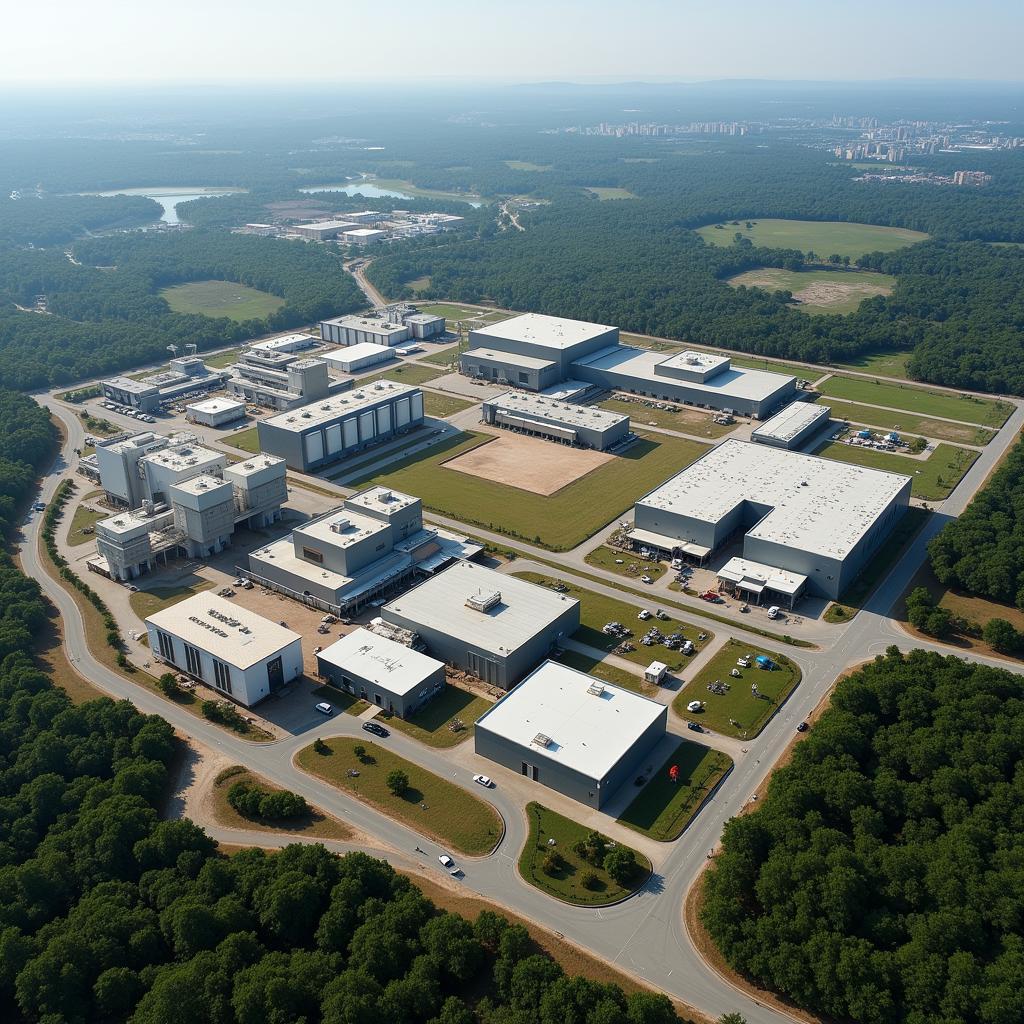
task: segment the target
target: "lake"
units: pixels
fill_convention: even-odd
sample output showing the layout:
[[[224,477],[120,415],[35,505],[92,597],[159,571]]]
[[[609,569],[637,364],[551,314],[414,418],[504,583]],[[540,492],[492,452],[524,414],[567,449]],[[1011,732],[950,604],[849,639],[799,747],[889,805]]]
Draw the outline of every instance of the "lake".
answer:
[[[148,187],[126,188],[98,192],[78,193],[82,195],[96,195],[106,197],[118,195],[143,196],[153,199],[161,205],[164,211],[160,219],[167,224],[179,224],[175,208],[176,204],[206,197],[237,194],[246,190],[238,188],[216,187],[183,186],[181,187]]]
[[[412,199],[417,197],[407,192],[389,188],[383,188],[367,181],[357,181],[352,183],[305,187],[298,190],[306,194],[329,193],[342,193],[350,196],[361,195],[366,198],[389,198]],[[483,202],[466,199],[452,195],[442,198],[465,202],[475,208],[481,206]],[[430,198],[429,189],[418,198]]]

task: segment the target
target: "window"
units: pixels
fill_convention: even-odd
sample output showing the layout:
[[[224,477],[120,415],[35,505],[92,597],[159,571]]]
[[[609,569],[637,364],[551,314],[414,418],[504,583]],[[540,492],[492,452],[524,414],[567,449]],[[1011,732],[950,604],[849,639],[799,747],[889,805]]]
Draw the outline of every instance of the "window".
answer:
[[[381,551],[385,549],[386,545],[386,543],[382,543],[378,545],[377,545],[375,549],[377,551]]]
[[[158,643],[160,656],[166,661],[172,664],[175,664],[173,644],[172,638],[165,632],[157,630]]]
[[[529,381],[528,374],[525,372],[519,372],[518,377],[520,384],[527,384]]]
[[[232,692],[232,688],[230,676],[230,669],[229,665],[217,659],[213,659],[214,674],[216,687],[230,695]]]
[[[318,550],[309,548],[304,546],[302,550],[303,559],[320,564],[323,564],[323,554]]]
[[[186,659],[186,670],[192,675],[200,679],[203,679],[201,659],[201,652],[197,649],[188,644],[184,644],[185,655]]]

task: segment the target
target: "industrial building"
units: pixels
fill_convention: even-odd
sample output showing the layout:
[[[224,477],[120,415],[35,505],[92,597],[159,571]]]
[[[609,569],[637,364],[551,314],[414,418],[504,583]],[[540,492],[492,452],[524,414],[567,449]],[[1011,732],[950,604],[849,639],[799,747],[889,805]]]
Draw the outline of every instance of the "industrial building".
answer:
[[[805,583],[793,581],[813,593],[837,600],[891,531],[908,506],[912,481],[910,477],[761,445],[729,439],[635,503],[633,543],[679,556],[688,555],[702,559],[742,534],[742,558],[764,570],[773,568],[807,578]],[[789,596],[782,587],[778,593],[789,603]]]
[[[796,401],[791,403],[755,429],[751,435],[751,440],[756,443],[764,444],[787,450],[799,450],[806,443],[823,431],[830,421],[831,408],[810,402]]]
[[[246,415],[245,403],[227,398],[212,398],[204,401],[186,406],[186,419],[191,422],[212,427],[220,427],[230,424],[236,423]]]
[[[597,810],[603,808],[621,786],[641,772],[667,731],[667,706],[553,661],[546,661],[479,718],[475,727],[475,752]]]
[[[553,590],[461,560],[383,607],[381,615],[385,621],[418,634],[432,655],[477,676],[483,681],[507,689],[516,684],[566,638],[576,632],[580,624],[580,602]]]
[[[278,411],[287,411],[343,391],[351,386],[351,381],[331,379],[328,364],[324,359],[306,355],[293,348],[252,346],[230,369],[231,376],[226,383],[226,391],[235,399]]]
[[[317,346],[317,339],[307,334],[299,332],[295,332],[280,336],[254,343],[248,347],[248,352],[259,353],[277,352],[282,353],[294,353],[306,351]]]
[[[136,380],[129,377],[119,376],[102,381],[101,387],[104,399],[146,413],[158,411],[163,404],[189,396],[221,388],[228,375],[226,371],[210,370],[197,355],[191,353],[184,356],[176,356],[170,360],[168,370],[155,373]],[[178,347],[170,346],[176,353]]]
[[[336,687],[406,719],[443,691],[447,683],[444,663],[360,627],[317,654],[318,674]]]
[[[446,321],[444,317],[432,314],[414,312],[403,315],[403,322],[411,329],[413,338],[420,340],[441,337],[446,333]]]
[[[145,618],[150,650],[156,660],[212,687],[246,707],[250,707],[301,676],[303,672],[301,636],[288,629],[216,595],[201,592]]]
[[[195,558],[211,557],[229,546],[234,532],[238,527],[265,528],[280,519],[282,506],[287,499],[286,470],[283,460],[265,455],[258,455],[245,462],[219,468],[222,476],[209,472],[184,478],[167,486],[167,500],[154,501],[146,498],[139,507],[110,516],[95,525],[96,554],[86,562],[89,569],[114,579],[129,580],[153,570],[158,563],[179,555]]]
[[[541,392],[570,379],[604,390],[618,389],[670,401],[763,419],[796,393],[796,378],[757,370],[733,368],[728,357],[700,351],[686,351],[671,355],[620,344],[618,328],[537,314],[525,314],[469,333],[469,347],[459,358],[463,374]]]
[[[423,525],[421,500],[377,485],[345,499],[342,505],[294,529],[291,535],[250,553],[248,572],[258,582],[308,604],[336,614],[351,614],[417,577],[435,573],[456,560],[475,557],[482,549],[481,545],[443,529]]]
[[[260,450],[283,457],[291,469],[303,472],[314,472],[355,452],[422,425],[424,417],[424,401],[422,391],[417,387],[386,380],[380,380],[340,395],[336,395],[260,421],[257,426]]]
[[[604,451],[622,443],[629,435],[629,417],[598,408],[572,404],[530,392],[509,392],[482,402],[482,418],[486,423],[523,433],[577,446]]]
[[[353,227],[354,228],[342,232],[340,236],[340,240],[351,245],[365,245],[385,238],[387,234],[384,230],[374,228],[360,227]]]
[[[304,238],[322,241],[336,238],[344,232],[357,228],[358,224],[354,221],[348,220],[326,220],[290,226],[289,232]]]
[[[346,373],[356,373],[374,366],[397,359],[395,350],[389,346],[362,342],[347,347],[343,347],[322,353],[320,357],[334,369]]]
[[[412,330],[402,323],[371,316],[342,316],[320,322],[321,340],[342,346],[349,346],[359,344],[371,344],[385,346],[399,345],[412,337]]]

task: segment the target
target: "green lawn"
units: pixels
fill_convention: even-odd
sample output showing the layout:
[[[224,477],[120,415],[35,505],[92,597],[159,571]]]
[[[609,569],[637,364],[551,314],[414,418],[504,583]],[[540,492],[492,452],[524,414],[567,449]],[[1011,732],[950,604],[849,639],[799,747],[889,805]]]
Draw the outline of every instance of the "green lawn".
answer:
[[[646,561],[634,553],[622,551],[603,545],[586,554],[585,559],[587,564],[639,581],[641,575],[647,575],[656,580],[663,576],[667,570],[667,565],[657,561]],[[619,559],[623,564],[616,564]]]
[[[426,383],[443,374],[444,369],[412,362],[402,364],[380,373],[364,378],[357,379],[352,388],[357,389],[378,380],[388,380],[397,381],[409,385],[420,385]]]
[[[812,315],[849,313],[855,311],[864,299],[874,296],[891,294],[896,279],[888,275],[873,272],[835,269],[823,269],[792,271],[779,268],[762,267],[744,272],[728,279],[727,283],[734,287],[758,288],[769,292],[788,291],[792,293],[795,308]]]
[[[907,431],[935,439],[978,445],[987,444],[996,434],[992,430],[974,425],[934,419],[905,412],[897,412],[861,404],[846,402],[829,397],[818,398],[818,404],[830,406],[832,418],[862,425],[900,432]]]
[[[427,509],[554,550],[566,550],[576,546],[633,505],[637,499],[699,457],[707,448],[698,442],[665,436],[653,437],[643,436],[626,452],[547,497],[505,484],[442,469],[443,463],[466,451],[493,440],[493,436],[467,431],[445,441],[424,453],[417,453],[381,470],[352,481],[353,486],[377,483],[419,496]],[[574,453],[566,448],[565,458],[571,459]]]
[[[755,246],[796,249],[806,252],[814,251],[820,258],[835,254],[855,258],[872,251],[892,251],[923,241],[930,236],[924,233],[906,229],[859,223],[762,218],[758,219],[722,222],[697,228],[697,232],[706,242],[718,246],[731,246],[737,233],[750,239]]]
[[[713,415],[687,407],[658,409],[657,404],[663,404],[650,399],[639,397],[635,400],[607,399],[598,403],[600,408],[630,416],[632,427],[651,425],[676,431],[697,437],[716,439],[734,430],[736,425],[715,424]]]
[[[449,684],[440,694],[409,719],[403,719],[397,715],[386,719],[387,725],[433,747],[452,747],[469,738],[473,734],[475,721],[493,705],[490,701]],[[457,718],[465,727],[454,732],[449,726]]]
[[[444,418],[469,408],[475,404],[471,401],[446,395],[442,395],[431,392],[424,392],[424,409],[426,415],[438,418]]]
[[[938,445],[926,460],[913,459],[901,455],[854,446],[838,442],[828,442],[814,454],[838,461],[911,476],[913,481],[912,496],[931,501],[941,500],[949,495],[978,457],[978,452],[943,443]]]
[[[340,710],[349,715],[358,716],[370,706],[368,702],[328,683],[318,683],[311,691],[317,702],[324,701],[333,705],[336,710]]]
[[[824,395],[861,403],[988,426],[1001,427],[1014,409],[1010,404],[996,400],[936,391],[914,386],[836,375],[823,382],[817,390]]]
[[[525,807],[529,824],[529,834],[519,859],[519,872],[525,881],[551,896],[569,903],[584,906],[601,906],[620,901],[645,883],[651,872],[651,862],[642,854],[634,850],[637,867],[630,885],[623,887],[614,882],[602,868],[592,865],[574,852],[573,846],[581,840],[586,840],[591,830],[535,802],[531,802]],[[543,868],[544,860],[552,851],[561,858],[561,864],[549,874]],[[591,888],[581,882],[582,873],[589,870],[597,876]]]
[[[162,289],[159,293],[175,313],[198,314],[214,318],[225,317],[239,322],[257,319],[264,319],[284,305],[284,299],[272,294],[229,281],[219,280],[205,280],[191,282]]]
[[[496,846],[503,832],[503,822],[492,806],[466,790],[393,753],[380,744],[369,741],[337,737],[327,741],[328,753],[318,754],[311,743],[297,754],[296,762],[301,768],[456,852],[476,856],[487,854]],[[401,796],[394,795],[387,787],[386,780],[390,772],[397,769],[404,771],[411,787]],[[364,746],[366,753],[361,761],[354,752],[356,746]]]
[[[904,379],[908,377],[907,369],[912,353],[908,351],[883,351],[866,354],[852,358],[845,362],[835,364],[838,368],[870,373],[876,373],[882,376]]]
[[[190,596],[212,589],[215,584],[211,581],[199,579],[196,583],[166,587],[155,587],[149,590],[140,590],[130,595],[131,608],[139,618],[143,619]]]
[[[619,819],[619,823],[661,842],[671,842],[679,837],[697,812],[703,801],[733,765],[732,759],[726,754],[683,739],[676,749],[649,780]],[[678,782],[672,782],[669,772],[674,765],[679,769]]]
[[[384,458],[391,458],[408,448],[423,443],[427,431],[423,426],[415,428],[400,438],[400,443],[395,443],[395,439],[370,449],[363,457],[350,460],[344,460],[335,468],[323,471],[320,475],[329,480],[337,480],[377,465]],[[383,452],[384,444],[394,444],[387,452]]]
[[[672,709],[680,717],[697,722],[719,733],[747,739],[757,735],[777,708],[799,682],[800,674],[795,665],[784,656],[730,639],[692,680],[685,685],[673,702]],[[753,658],[759,655],[767,655],[778,667],[774,670],[756,668]],[[739,668],[741,678],[732,677],[730,673],[742,655],[751,655],[751,668]],[[729,691],[722,696],[708,691],[707,684],[717,681],[730,685]],[[695,700],[706,702],[703,712],[692,713],[687,710],[687,704]],[[751,683],[756,683],[763,698],[754,697],[751,692]]]
[[[227,444],[250,453],[255,453],[260,452],[258,436],[258,431],[255,425],[224,437],[223,441]]]
[[[110,511],[100,511],[89,507],[82,503],[76,507],[70,526],[67,541],[70,546],[78,546],[94,539],[93,533],[82,533],[85,528],[93,529],[96,523],[112,515]]]
[[[203,357],[206,365],[211,368],[216,369],[223,369],[237,362],[244,348],[235,348],[233,349]]]
[[[468,337],[464,337],[461,341],[442,350],[434,352],[418,360],[422,363],[428,363],[441,366],[448,370],[457,365],[459,355],[468,348]]]
[[[633,199],[638,198],[638,196],[625,188],[617,187],[609,187],[596,186],[592,187],[585,187],[585,191],[593,195],[600,201],[609,201]]]
[[[656,660],[664,663],[673,671],[681,669],[689,658],[677,650],[671,650],[660,644],[647,647],[640,644],[639,640],[650,626],[656,626],[665,634],[678,632],[693,642],[698,651],[713,639],[714,633],[681,622],[668,608],[663,609],[670,614],[669,620],[650,619],[646,621],[639,620],[637,606],[564,582],[566,595],[581,601],[581,628],[573,635],[573,639],[594,649],[610,653],[622,642],[600,631],[607,622],[618,621],[635,633],[629,640],[638,649],[620,656],[643,667]],[[551,585],[552,577],[523,570],[512,575],[542,585]],[[654,612],[658,605],[657,598],[652,595],[648,610]],[[703,641],[698,639],[699,631],[707,634]]]
[[[586,673],[604,681],[647,696],[657,691],[657,687],[645,682],[641,676],[592,657],[581,652],[566,649],[555,660],[570,667]]]

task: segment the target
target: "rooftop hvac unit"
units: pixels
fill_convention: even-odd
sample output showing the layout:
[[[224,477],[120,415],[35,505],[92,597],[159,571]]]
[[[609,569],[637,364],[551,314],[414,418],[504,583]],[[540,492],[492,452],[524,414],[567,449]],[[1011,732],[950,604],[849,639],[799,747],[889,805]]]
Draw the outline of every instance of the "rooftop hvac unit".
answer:
[[[553,741],[550,737],[542,733],[537,733],[532,742],[541,747],[547,748],[551,746]]]
[[[603,684],[599,682],[593,682],[587,689],[588,694],[600,697],[604,694],[605,688]]]
[[[502,596],[500,591],[491,591],[489,592],[479,592],[469,596],[466,600],[465,605],[470,608],[482,612],[487,612],[500,604]]]
[[[388,490],[382,490],[379,495],[379,500],[383,503],[389,502],[393,500],[393,495],[392,491]]]
[[[350,521],[346,518],[344,519],[339,519],[332,523],[330,527],[331,531],[337,533],[341,533],[349,527]]]

